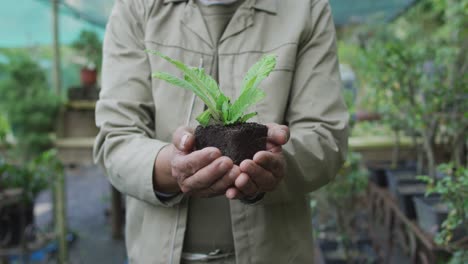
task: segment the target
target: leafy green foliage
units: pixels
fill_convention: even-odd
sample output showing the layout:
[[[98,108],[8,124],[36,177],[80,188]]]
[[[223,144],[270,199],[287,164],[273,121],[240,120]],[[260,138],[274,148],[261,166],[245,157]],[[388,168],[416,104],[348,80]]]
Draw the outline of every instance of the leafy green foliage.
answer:
[[[197,117],[197,121],[203,126],[209,125],[210,123],[228,125],[245,122],[256,115],[256,113],[251,113],[245,114],[246,110],[257,103],[265,97],[265,92],[259,89],[260,83],[272,72],[276,65],[276,55],[266,55],[253,65],[244,78],[239,98],[231,104],[231,99],[224,95],[216,82],[212,77],[205,73],[205,69],[187,66],[182,62],[175,60],[156,51],[148,51],[148,52],[159,56],[172,64],[184,73],[183,79],[164,72],[157,72],[153,73],[153,77],[163,80],[171,84],[193,92],[197,96],[204,102],[208,109]]]
[[[35,156],[51,147],[52,143],[51,134],[54,130],[61,101],[52,91],[48,86],[44,71],[40,67],[37,63],[25,55],[14,54],[16,55],[9,57],[9,63],[4,66],[6,70],[6,77],[0,80],[0,111],[5,114],[10,127],[15,137],[18,149],[26,160],[30,156]]]
[[[430,175],[435,176],[434,143],[438,140],[442,141],[455,150],[453,154],[454,158],[461,165],[463,158],[459,157],[468,126],[468,119],[464,117],[468,104],[466,89],[468,85],[468,77],[465,72],[468,67],[468,19],[466,15],[468,0],[455,1],[445,0],[422,1],[406,15],[393,24],[369,29],[366,34],[361,34],[361,44],[365,52],[361,62],[362,69],[361,74],[371,89],[367,89],[367,95],[368,101],[392,127],[396,131],[404,131],[414,137],[419,136],[423,139],[419,148],[424,150]]]
[[[82,30],[77,38],[71,45],[74,49],[84,56],[88,61],[88,63],[94,64],[98,70],[101,68],[102,54],[102,44],[100,39],[97,33],[93,31],[86,30]]]
[[[329,199],[335,201],[335,203],[343,202],[353,196],[363,194],[367,188],[368,180],[368,172],[363,166],[362,162],[362,158],[360,154],[355,152],[348,152],[347,159],[345,163],[333,182],[325,187],[325,191],[329,197]]]
[[[0,113],[0,146],[5,143],[6,139],[6,137],[9,131],[9,126],[6,117]]]
[[[54,176],[64,172],[62,163],[58,160],[56,151],[51,150],[42,153],[30,161],[23,165],[19,165],[12,162],[8,162],[4,157],[0,157],[0,189],[15,188],[21,188],[24,192],[24,197],[25,201],[32,203],[37,195],[43,190],[49,187],[50,183],[54,178]]]
[[[455,229],[462,227],[466,231],[468,231],[468,169],[465,167],[455,167],[454,164],[448,163],[450,164],[442,164],[437,168],[446,175],[442,179],[436,180],[427,176],[421,176],[418,178],[428,183],[428,187],[426,195],[433,194],[439,194],[444,202],[446,203],[449,209],[449,213],[447,219],[442,223],[441,230],[436,236],[435,241],[439,244],[448,246],[461,251],[454,255],[453,263],[457,263],[456,258],[464,258],[468,259],[468,252],[461,253],[463,249],[456,248],[456,241],[452,241]],[[459,262],[463,264],[467,262]]]

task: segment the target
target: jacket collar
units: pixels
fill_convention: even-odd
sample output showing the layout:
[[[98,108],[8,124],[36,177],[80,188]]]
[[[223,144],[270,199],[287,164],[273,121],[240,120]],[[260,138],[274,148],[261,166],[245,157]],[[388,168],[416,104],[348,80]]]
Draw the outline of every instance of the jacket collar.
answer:
[[[255,4],[253,6],[255,9],[264,11],[272,14],[276,14],[277,12],[278,4],[278,0],[255,0]],[[186,2],[189,0],[164,0],[164,2],[162,3],[167,4],[173,2]]]

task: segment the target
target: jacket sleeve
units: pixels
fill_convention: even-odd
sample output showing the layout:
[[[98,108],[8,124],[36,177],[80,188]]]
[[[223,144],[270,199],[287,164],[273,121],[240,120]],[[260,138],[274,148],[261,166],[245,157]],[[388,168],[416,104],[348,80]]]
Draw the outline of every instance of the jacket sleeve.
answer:
[[[336,34],[330,7],[327,0],[312,0],[310,19],[305,26],[303,33],[296,60],[296,69],[288,102],[289,106],[285,116],[286,123],[290,128],[291,135],[290,140],[284,147],[284,153],[287,163],[287,172],[283,188],[296,193],[303,194],[318,189],[333,180],[345,159],[347,150],[348,132],[348,122],[349,116],[341,92],[342,87],[336,48]]]
[[[122,193],[147,202],[154,205],[167,206],[172,206],[181,200],[181,195],[162,202],[156,195],[153,188],[153,170],[155,160],[159,152],[167,143],[155,139],[154,104],[151,86],[151,73],[148,57],[145,51],[143,22],[145,14],[143,6],[138,4],[139,1],[117,0],[109,19],[103,46],[102,89],[96,107],[96,124],[99,129],[99,133],[95,141],[93,153],[95,161],[103,166],[112,184]]]

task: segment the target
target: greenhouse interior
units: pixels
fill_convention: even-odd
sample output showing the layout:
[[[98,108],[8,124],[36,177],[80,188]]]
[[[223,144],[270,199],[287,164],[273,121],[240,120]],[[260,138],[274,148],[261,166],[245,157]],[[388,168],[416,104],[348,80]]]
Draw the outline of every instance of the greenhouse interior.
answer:
[[[468,0],[97,0],[5,0],[0,16],[0,263],[119,264],[130,263],[157,264],[222,263],[235,264],[383,263],[468,264]]]

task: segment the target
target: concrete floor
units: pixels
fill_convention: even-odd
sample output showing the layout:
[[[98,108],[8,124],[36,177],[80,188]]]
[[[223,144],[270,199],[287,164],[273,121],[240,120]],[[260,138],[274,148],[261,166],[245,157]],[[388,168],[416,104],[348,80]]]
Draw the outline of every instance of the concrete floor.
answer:
[[[96,166],[91,166],[87,167],[80,167],[73,169],[67,169],[66,176],[68,223],[69,229],[77,234],[78,239],[70,245],[70,264],[92,264],[96,263],[103,264],[124,264],[126,260],[125,245],[123,240],[116,241],[111,238],[111,230],[109,220],[105,213],[106,209],[110,207],[110,186],[102,170]],[[36,201],[35,211],[36,219],[36,224],[40,227],[47,228],[50,224],[52,216],[51,193],[48,191],[40,194]]]
[[[67,169],[66,174],[66,184],[68,220],[69,230],[77,234],[78,239],[70,245],[70,264],[122,264],[126,263],[126,258],[125,245],[123,240],[116,241],[111,238],[111,228],[109,220],[105,213],[110,207],[110,195],[111,189],[108,181],[102,170],[96,166],[90,166],[86,167],[78,167],[74,169]],[[47,229],[50,225],[52,217],[52,211],[51,194],[49,190],[40,194],[36,201],[35,208],[36,224],[43,229]],[[324,263],[320,250],[317,248],[313,248],[316,252],[316,264]],[[55,263],[54,259],[45,263]]]

